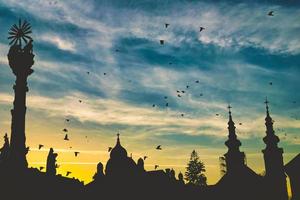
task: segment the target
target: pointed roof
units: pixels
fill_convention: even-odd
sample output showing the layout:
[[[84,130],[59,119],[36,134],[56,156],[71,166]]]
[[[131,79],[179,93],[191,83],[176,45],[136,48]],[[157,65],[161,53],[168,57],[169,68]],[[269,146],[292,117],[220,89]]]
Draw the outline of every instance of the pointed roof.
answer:
[[[236,129],[235,124],[232,118],[231,109],[232,108],[229,104],[228,108],[229,112],[228,130],[228,139],[225,143],[226,147],[227,146],[229,150],[233,150],[234,149],[239,151],[239,147],[241,146],[241,142],[237,139],[237,137],[235,129]]]
[[[110,157],[111,158],[127,158],[127,152],[125,148],[123,147],[122,146],[120,140],[120,135],[118,132],[117,137],[117,141],[115,147],[111,150]]]
[[[266,105],[266,116],[265,121],[266,131],[266,135],[263,139],[264,143],[266,144],[267,148],[277,148],[277,144],[278,144],[280,140],[279,140],[278,136],[275,135],[275,132],[273,126],[274,121],[270,115],[269,110],[269,102],[267,98],[266,97],[266,101],[264,102]]]

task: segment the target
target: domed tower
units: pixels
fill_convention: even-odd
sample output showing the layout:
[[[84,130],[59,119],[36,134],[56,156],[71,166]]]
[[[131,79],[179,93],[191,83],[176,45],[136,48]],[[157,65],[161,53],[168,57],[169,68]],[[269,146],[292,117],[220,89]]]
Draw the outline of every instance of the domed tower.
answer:
[[[267,98],[265,102],[266,106],[266,116],[265,120],[266,130],[266,136],[262,139],[266,145],[266,149],[262,150],[264,156],[266,176],[265,174],[266,186],[268,190],[267,194],[269,195],[268,199],[279,200],[288,200],[287,189],[286,176],[284,170],[283,155],[283,149],[278,147],[278,144],[280,141],[273,128],[273,120],[269,113],[269,108],[268,101]]]
[[[235,125],[232,119],[231,111],[231,107],[230,105],[228,106],[229,112],[228,131],[229,132],[228,136],[228,140],[225,143],[225,144],[228,148],[228,150],[226,154],[224,154],[225,159],[226,163],[227,172],[229,173],[236,172],[236,171],[241,169],[241,168],[245,167],[245,154],[239,150],[240,145],[241,147],[241,143],[237,138],[237,136],[235,130]]]
[[[110,154],[110,158],[108,161],[106,165],[105,172],[106,176],[116,178],[118,178],[126,176],[130,176],[136,173],[137,171],[137,166],[133,159],[127,156],[127,152],[125,148],[121,146],[120,138],[120,134],[117,134],[117,141],[115,147],[111,150]]]

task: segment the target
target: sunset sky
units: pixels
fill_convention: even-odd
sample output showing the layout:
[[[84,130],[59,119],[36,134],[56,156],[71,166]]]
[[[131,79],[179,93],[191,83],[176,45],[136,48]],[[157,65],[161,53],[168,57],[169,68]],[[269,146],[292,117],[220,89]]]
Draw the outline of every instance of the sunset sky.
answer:
[[[107,149],[114,146],[116,141],[116,134],[120,131],[122,144],[135,160],[146,155],[145,168],[152,171],[157,163],[161,169],[172,168],[183,173],[191,152],[195,149],[206,166],[206,173],[209,185],[216,183],[220,177],[219,157],[226,153],[227,149],[224,143],[227,138],[228,104],[232,106],[233,119],[236,123],[238,137],[242,143],[241,150],[246,153],[248,166],[258,173],[262,173],[265,168],[261,151],[265,146],[262,140],[265,134],[265,97],[269,98],[271,115],[275,121],[274,128],[281,141],[279,146],[284,148],[284,161],[287,162],[300,152],[300,13],[300,2],[296,0],[261,0],[245,1],[229,0],[225,1],[193,0],[73,0],[63,1],[31,0],[0,0],[0,146],[5,132],[10,133],[11,116],[10,112],[13,100],[13,86],[15,78],[8,65],[7,56],[9,48],[7,37],[9,28],[21,18],[31,22],[35,59],[34,72],[28,79],[29,90],[27,94],[26,143],[31,149],[27,157],[30,166],[36,167],[45,166],[48,151],[51,146],[58,154],[58,173],[65,175],[66,171],[72,171],[71,177],[76,177],[88,183],[92,178],[98,162],[105,164],[109,156]],[[68,128],[70,141],[64,141],[64,128]],[[159,143],[162,147],[162,151],[154,150]],[[78,157],[74,157],[74,151],[81,151]],[[177,90],[186,92],[178,97]],[[44,144],[44,148],[38,150],[38,144]],[[269,11],[274,11],[274,16],[268,16]],[[165,40],[164,46],[160,44],[160,40]],[[204,31],[199,31],[200,27],[205,27]]]

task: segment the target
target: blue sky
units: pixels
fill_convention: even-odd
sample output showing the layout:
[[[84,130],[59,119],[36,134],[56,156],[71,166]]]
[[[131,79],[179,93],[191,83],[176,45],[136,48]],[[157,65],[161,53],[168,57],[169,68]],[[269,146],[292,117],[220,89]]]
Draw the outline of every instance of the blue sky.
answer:
[[[299,109],[300,101],[299,87],[300,63],[300,3],[294,0],[284,1],[275,0],[255,1],[217,1],[175,0],[171,1],[153,0],[136,1],[106,0],[101,1],[79,0],[75,1],[13,0],[0,1],[0,22],[1,26],[0,39],[0,96],[1,112],[0,133],[9,132],[10,110],[12,103],[12,86],[14,78],[8,66],[6,56],[8,51],[7,30],[20,18],[28,20],[32,24],[35,56],[34,74],[29,77],[27,142],[33,146],[43,142],[47,148],[54,146],[62,150],[68,148],[60,139],[60,129],[66,126],[72,130],[74,146],[83,151],[94,152],[103,163],[108,155],[97,155],[97,151],[105,151],[108,145],[113,145],[116,132],[120,131],[124,144],[137,158],[146,152],[150,154],[149,167],[157,163],[182,170],[192,149],[196,149],[208,167],[207,173],[209,182],[214,183],[219,177],[218,157],[227,151],[224,145],[227,133],[227,105],[231,103],[238,135],[243,144],[242,149],[248,156],[248,164],[258,172],[263,171],[263,162],[261,152],[264,146],[262,139],[264,135],[265,97],[269,97],[271,114],[275,121],[275,129],[281,140],[280,146],[285,147],[287,161],[299,152],[300,136]],[[163,152],[151,151],[159,143],[165,147]],[[92,142],[88,144],[79,139],[84,135],[89,135]],[[181,98],[177,98],[177,90],[186,90]],[[71,124],[64,124],[64,117],[72,118]],[[93,162],[88,158],[77,163]],[[274,16],[267,15],[270,10],[274,10]],[[199,26],[205,27],[205,31],[199,32]],[[164,45],[158,44],[161,39],[166,40]],[[83,99],[83,104],[78,103],[78,99]],[[33,159],[33,163],[43,161]],[[170,24],[168,28],[164,28],[166,23]],[[168,101],[169,107],[164,106]]]

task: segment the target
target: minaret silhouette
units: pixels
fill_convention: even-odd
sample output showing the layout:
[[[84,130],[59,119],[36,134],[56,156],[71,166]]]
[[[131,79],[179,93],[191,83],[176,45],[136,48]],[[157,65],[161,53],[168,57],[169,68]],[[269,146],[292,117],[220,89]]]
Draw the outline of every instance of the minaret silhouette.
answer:
[[[25,125],[26,105],[26,92],[28,91],[27,82],[27,77],[34,72],[31,68],[34,62],[33,60],[34,56],[32,49],[32,40],[30,40],[22,49],[21,43],[12,45],[9,50],[8,57],[10,67],[13,73],[16,77],[15,85],[13,87],[15,95],[13,105],[13,109],[11,110],[12,120],[11,128],[10,155],[10,162],[11,166],[19,169],[26,168],[28,164],[26,159],[26,155],[28,151],[26,147]]]
[[[229,112],[228,130],[229,134],[228,135],[228,139],[225,143],[225,144],[228,148],[228,150],[226,154],[224,154],[225,159],[226,163],[227,173],[231,173],[235,172],[239,170],[245,166],[245,156],[244,152],[240,152],[239,147],[241,146],[241,142],[237,139],[237,136],[235,130],[235,124],[232,119],[231,110],[232,107],[229,104],[228,108]]]
[[[268,195],[268,199],[277,200],[288,200],[287,189],[286,176],[284,171],[283,156],[283,149],[278,147],[279,139],[275,134],[273,127],[273,120],[269,113],[269,103],[266,97],[265,105],[266,103],[266,116],[265,120],[266,130],[266,135],[263,139],[264,143],[266,144],[266,148],[262,151],[264,155],[265,167],[266,173],[265,178],[266,184],[268,191],[265,193]]]

